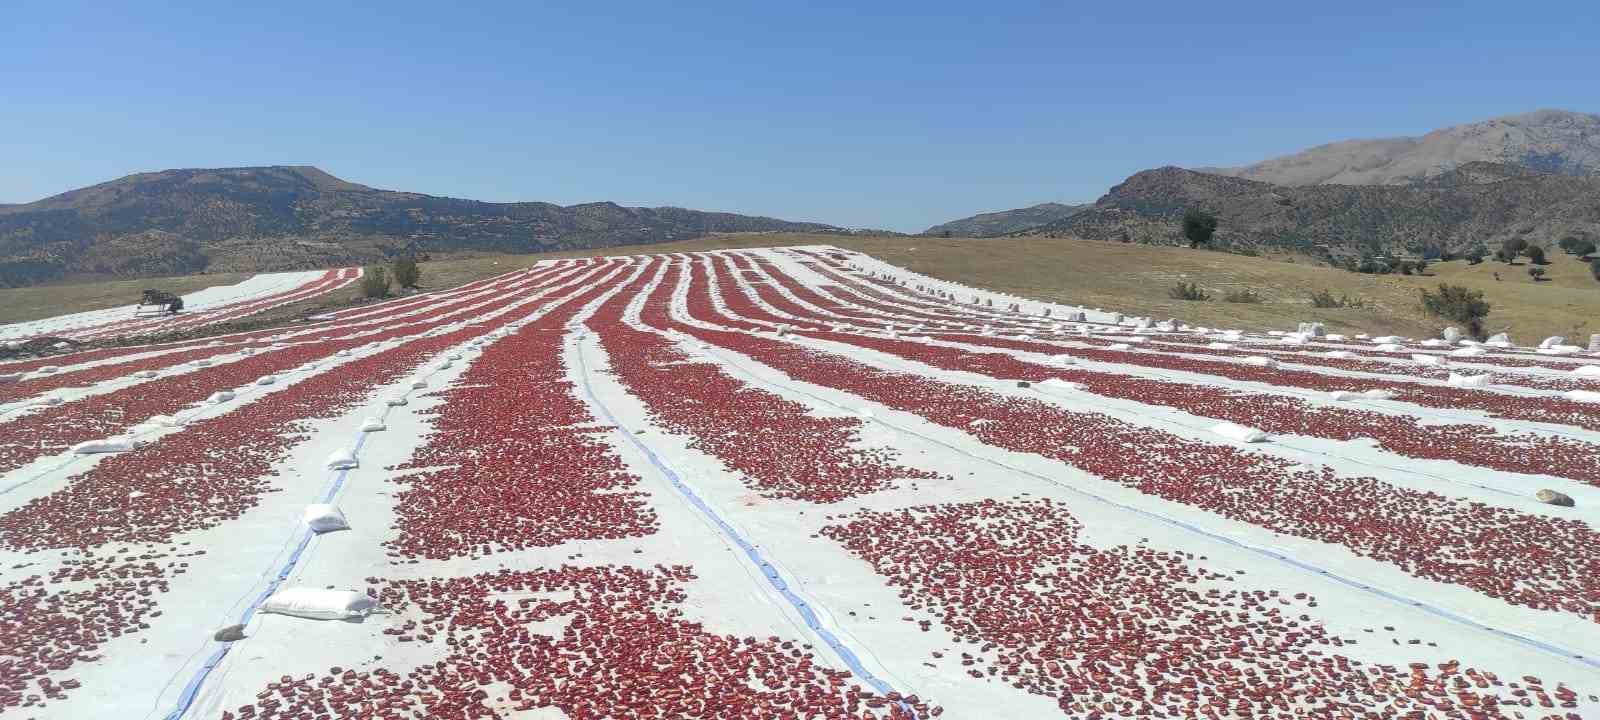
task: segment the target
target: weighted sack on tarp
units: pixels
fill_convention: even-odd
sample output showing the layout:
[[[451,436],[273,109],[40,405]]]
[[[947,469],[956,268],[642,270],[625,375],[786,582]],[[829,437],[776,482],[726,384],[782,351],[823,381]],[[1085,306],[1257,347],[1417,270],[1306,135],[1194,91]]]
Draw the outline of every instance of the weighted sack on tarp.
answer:
[[[261,612],[318,620],[343,620],[361,618],[371,613],[377,606],[373,599],[360,592],[301,587],[282,589],[270,597],[261,606]]]

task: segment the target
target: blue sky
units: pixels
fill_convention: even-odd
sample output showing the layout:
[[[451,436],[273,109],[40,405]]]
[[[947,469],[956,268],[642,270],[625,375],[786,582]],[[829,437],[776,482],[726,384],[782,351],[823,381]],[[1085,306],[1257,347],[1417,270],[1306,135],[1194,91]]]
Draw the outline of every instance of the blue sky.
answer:
[[[0,25],[0,202],[24,202],[134,172],[176,167],[313,164],[342,178],[379,187],[478,199],[673,205],[911,231],[962,215],[1047,201],[1090,201],[1132,172],[1156,166],[1241,164],[1337,139],[1421,133],[1437,127],[1548,107],[1600,113],[1600,16],[1589,3],[1477,3],[1395,6],[1390,3],[1037,3],[924,1],[860,3],[480,3],[465,9],[446,3],[87,3],[10,0]]]

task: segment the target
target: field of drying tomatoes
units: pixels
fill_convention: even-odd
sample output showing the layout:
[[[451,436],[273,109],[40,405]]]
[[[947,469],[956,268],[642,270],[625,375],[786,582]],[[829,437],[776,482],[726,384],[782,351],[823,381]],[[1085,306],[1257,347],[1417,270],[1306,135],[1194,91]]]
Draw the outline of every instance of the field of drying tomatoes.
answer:
[[[457,288],[344,310],[287,328],[0,363],[0,718],[102,718],[1564,718],[1600,717],[1600,357],[1583,348],[1290,332],[1256,334],[1015,298],[923,277],[856,253],[820,246],[544,262]],[[330,270],[283,293],[325,292],[356,274]],[[271,305],[269,292],[234,309]]]

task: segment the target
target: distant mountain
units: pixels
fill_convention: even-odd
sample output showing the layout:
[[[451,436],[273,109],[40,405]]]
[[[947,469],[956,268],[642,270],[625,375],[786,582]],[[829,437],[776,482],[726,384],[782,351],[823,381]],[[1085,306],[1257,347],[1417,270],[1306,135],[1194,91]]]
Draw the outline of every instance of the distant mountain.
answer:
[[[924,235],[948,235],[954,237],[993,237],[1039,227],[1066,217],[1090,205],[1073,205],[1048,202],[1029,207],[981,214],[955,220],[931,227],[924,231]]]
[[[1198,168],[1199,171],[1291,186],[1322,184],[1367,185],[1406,184],[1445,173],[1469,162],[1482,161],[1518,166],[1550,173],[1576,175],[1600,171],[1600,115],[1554,110],[1543,110],[1435,130],[1423,136],[1336,142],[1239,168]]]
[[[1213,245],[1238,250],[1283,250],[1346,263],[1365,255],[1398,252],[1421,253],[1430,249],[1461,251],[1480,244],[1491,250],[1512,236],[1552,248],[1561,238],[1571,235],[1600,240],[1600,175],[1577,176],[1548,173],[1511,165],[1471,162],[1411,185],[1349,185],[1327,184],[1292,187],[1170,167],[1139,172],[1113,188],[1089,208],[1058,221],[1020,234],[1159,244],[1181,243],[1181,218],[1187,208],[1202,208],[1220,219]]]
[[[171,170],[133,175],[30,203],[0,206],[0,286],[14,286],[67,278],[141,277],[201,272],[272,271],[372,262],[405,250],[535,252],[663,242],[722,232],[761,231],[839,231],[835,226],[669,207],[637,208],[602,202],[564,207],[542,202],[491,203],[377,189],[344,181],[311,166]]]

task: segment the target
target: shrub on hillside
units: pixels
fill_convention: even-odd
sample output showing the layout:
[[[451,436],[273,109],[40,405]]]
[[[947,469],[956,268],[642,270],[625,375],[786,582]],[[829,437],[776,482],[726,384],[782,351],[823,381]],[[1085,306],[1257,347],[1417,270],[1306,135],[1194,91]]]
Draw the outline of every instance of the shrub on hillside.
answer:
[[[1366,306],[1366,301],[1358,298],[1352,298],[1346,294],[1336,297],[1329,291],[1325,289],[1313,293],[1309,296],[1312,307],[1319,308],[1362,308]]]
[[[1590,261],[1590,268],[1592,276],[1598,281],[1600,281],[1600,258],[1595,259]]]
[[[1263,300],[1261,295],[1248,288],[1233,290],[1227,291],[1223,298],[1225,302],[1234,303],[1259,303]]]
[[[1185,283],[1180,281],[1173,287],[1169,289],[1169,296],[1174,299],[1190,301],[1206,301],[1211,299],[1210,295],[1206,293],[1194,283]]]
[[[1572,254],[1582,257],[1597,252],[1597,245],[1592,241],[1586,240],[1581,240],[1573,247]]]
[[[1544,248],[1540,246],[1535,245],[1527,247],[1524,253],[1529,258],[1531,262],[1537,265],[1543,265],[1548,264]]]
[[[1388,274],[1393,271],[1392,266],[1385,262],[1371,258],[1364,258],[1356,267],[1357,272],[1368,274]]]
[[[368,266],[364,271],[361,281],[361,288],[363,296],[367,298],[380,298],[385,297],[389,294],[392,284],[386,269],[381,266]]]
[[[1528,246],[1526,240],[1519,238],[1511,238],[1504,241],[1502,245],[1501,252],[1498,256],[1503,262],[1514,264],[1516,259]]]
[[[1183,236],[1189,241],[1191,249],[1203,244],[1209,244],[1218,226],[1217,218],[1213,215],[1197,208],[1191,208],[1186,210],[1182,220]]]
[[[1440,284],[1436,293],[1425,289],[1421,291],[1421,302],[1424,312],[1429,315],[1446,319],[1466,326],[1470,334],[1475,338],[1483,337],[1483,320],[1490,313],[1491,305],[1483,299],[1483,292],[1456,285]]]
[[[421,275],[421,269],[416,259],[412,257],[403,257],[395,260],[392,264],[392,273],[395,284],[402,288],[417,289]]]

